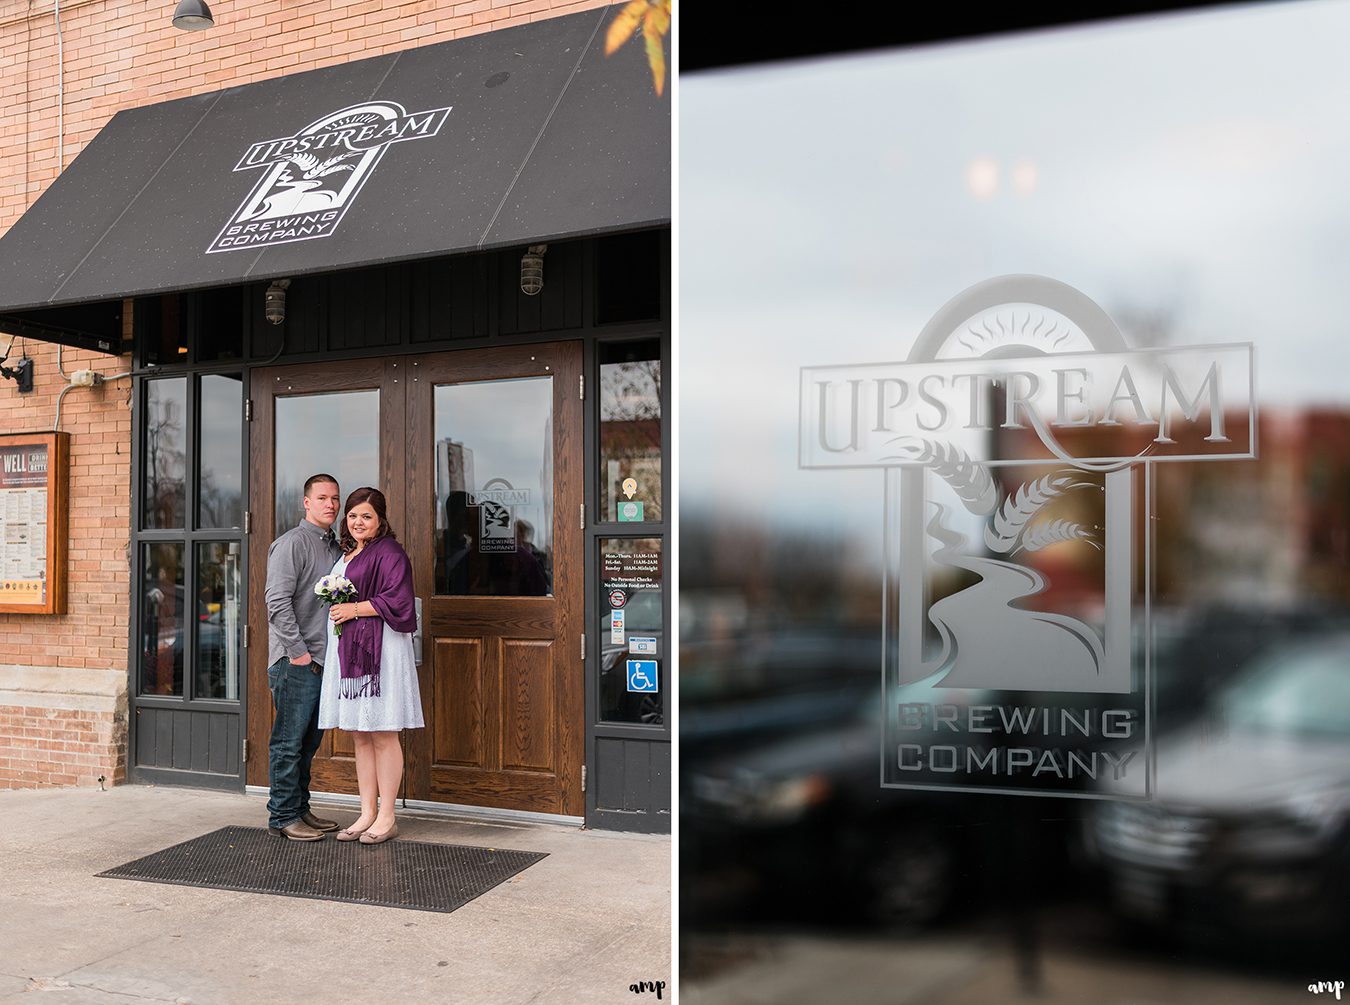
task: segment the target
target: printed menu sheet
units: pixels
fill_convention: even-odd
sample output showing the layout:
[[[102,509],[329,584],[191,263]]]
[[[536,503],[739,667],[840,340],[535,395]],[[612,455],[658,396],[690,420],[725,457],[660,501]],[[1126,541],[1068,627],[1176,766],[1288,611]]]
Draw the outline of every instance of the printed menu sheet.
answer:
[[[48,448],[45,444],[0,447],[0,603],[41,606],[47,601]]]

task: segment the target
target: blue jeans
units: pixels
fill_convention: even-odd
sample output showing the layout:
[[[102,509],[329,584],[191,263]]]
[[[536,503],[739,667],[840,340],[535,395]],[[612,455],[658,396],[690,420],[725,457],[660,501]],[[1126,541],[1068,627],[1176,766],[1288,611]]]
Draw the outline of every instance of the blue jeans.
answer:
[[[275,716],[269,743],[269,826],[278,829],[288,825],[310,811],[311,761],[321,742],[323,731],[318,728],[318,709],[322,674],[314,671],[321,666],[316,662],[303,666],[294,666],[284,656],[268,669],[269,687],[273,697]]]

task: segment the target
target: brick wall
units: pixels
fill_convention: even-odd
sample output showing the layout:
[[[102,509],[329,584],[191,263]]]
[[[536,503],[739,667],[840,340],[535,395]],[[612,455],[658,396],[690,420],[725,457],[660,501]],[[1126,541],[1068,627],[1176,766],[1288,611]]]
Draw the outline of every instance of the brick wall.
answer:
[[[470,0],[459,2],[373,0],[266,3],[243,0],[215,5],[216,28],[186,33],[169,25],[176,0],[68,0],[61,8],[63,81],[58,82],[56,21],[51,4],[29,6],[28,0],[0,0],[0,233],[14,222],[116,111],[597,7],[601,2]],[[0,679],[0,788],[95,783],[100,774],[113,781],[125,776],[131,429],[128,379],[94,388],[74,388],[63,400],[60,429],[71,433],[71,491],[68,614],[57,618],[0,614],[0,671],[11,670],[8,690]],[[14,358],[24,351],[36,361],[34,394],[19,396],[12,381],[0,381],[0,433],[51,429],[58,395],[65,382],[58,372],[56,347],[22,340],[14,345]],[[130,369],[130,361],[69,349],[63,352],[65,371],[90,368],[109,375]],[[58,96],[64,122],[58,139]],[[10,339],[0,334],[0,355]]]
[[[109,713],[53,708],[8,707],[0,711],[0,768],[6,788],[30,788],[97,784],[100,776],[110,785],[125,781],[126,716]]]

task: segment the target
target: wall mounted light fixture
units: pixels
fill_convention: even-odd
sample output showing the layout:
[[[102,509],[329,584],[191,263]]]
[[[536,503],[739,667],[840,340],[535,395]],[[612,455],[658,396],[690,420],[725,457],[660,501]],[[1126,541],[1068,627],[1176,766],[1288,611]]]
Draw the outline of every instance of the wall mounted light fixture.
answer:
[[[27,356],[26,349],[23,350],[23,355],[12,368],[4,365],[7,361],[13,348],[15,340],[14,336],[10,336],[9,341],[0,357],[0,377],[15,380],[19,393],[30,393],[33,389],[33,360]]]
[[[547,250],[547,244],[529,246],[525,255],[522,256],[520,270],[521,291],[528,296],[534,296],[541,292],[544,284],[543,271],[543,257]]]
[[[196,31],[208,29],[214,26],[214,21],[208,6],[204,0],[180,0],[175,10],[172,20],[173,26],[186,31]]]
[[[280,325],[285,318],[286,291],[291,283],[289,279],[275,280],[268,288],[265,295],[264,314],[267,321],[274,325]]]
[[[25,356],[16,362],[15,366],[6,368],[0,360],[0,375],[7,379],[11,379],[16,381],[18,392],[22,394],[33,392],[33,373],[34,367],[33,360]]]

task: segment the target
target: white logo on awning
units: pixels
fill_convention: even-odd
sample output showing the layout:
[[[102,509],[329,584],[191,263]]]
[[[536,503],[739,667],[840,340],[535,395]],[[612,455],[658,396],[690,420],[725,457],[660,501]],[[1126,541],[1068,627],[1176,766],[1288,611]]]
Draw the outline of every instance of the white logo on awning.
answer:
[[[318,119],[293,136],[253,143],[233,171],[265,169],[264,175],[208,248],[206,253],[263,247],[331,236],[389,146],[397,142],[427,138],[437,135],[452,107],[408,113],[397,102],[377,101],[351,106]]]

